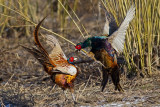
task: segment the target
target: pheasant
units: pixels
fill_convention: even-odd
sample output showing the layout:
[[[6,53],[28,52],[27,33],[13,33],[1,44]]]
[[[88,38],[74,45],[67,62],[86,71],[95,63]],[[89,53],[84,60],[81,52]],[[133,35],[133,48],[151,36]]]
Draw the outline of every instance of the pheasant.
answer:
[[[120,72],[119,67],[117,63],[117,59],[118,53],[122,52],[124,47],[125,37],[126,31],[129,25],[129,24],[134,17],[135,11],[135,7],[132,5],[130,9],[128,11],[124,20],[118,28],[118,26],[115,21],[114,17],[106,11],[106,21],[104,27],[103,36],[97,36],[91,37],[87,39],[83,42],[78,43],[75,47],[77,50],[81,50],[82,48],[91,47],[91,52],[90,50],[91,56],[102,63],[105,66],[102,66],[103,75],[103,79],[101,84],[102,88],[101,91],[103,91],[108,81],[108,77],[111,76],[113,83],[115,86],[115,90],[119,89],[118,90],[118,91],[123,92],[123,90],[120,84]],[[104,36],[104,35],[108,35],[109,36]]]
[[[51,53],[49,55],[48,53],[43,47],[40,42],[38,36],[38,31],[40,27],[41,24],[45,18],[35,27],[34,34],[34,39],[35,45],[36,47],[29,48],[24,46],[21,46],[24,48],[29,52],[43,65],[44,69],[50,76],[53,81],[54,82],[64,90],[68,88],[71,91],[73,100],[75,101],[74,92],[74,85],[73,83],[77,75],[78,71],[78,69],[72,64],[68,63],[67,58],[63,52],[59,43],[57,39],[51,35],[46,35],[47,42],[52,49]],[[73,62],[74,58],[72,57],[68,60],[71,62]]]

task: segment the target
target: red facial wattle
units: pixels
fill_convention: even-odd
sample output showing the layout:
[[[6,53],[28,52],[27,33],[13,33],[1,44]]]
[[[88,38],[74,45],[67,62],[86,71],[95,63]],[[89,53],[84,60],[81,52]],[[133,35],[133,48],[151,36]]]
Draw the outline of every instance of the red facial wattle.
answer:
[[[69,61],[72,62],[74,61],[74,57],[70,57]]]
[[[81,50],[82,46],[81,48],[81,45],[78,45],[74,47],[78,50]]]

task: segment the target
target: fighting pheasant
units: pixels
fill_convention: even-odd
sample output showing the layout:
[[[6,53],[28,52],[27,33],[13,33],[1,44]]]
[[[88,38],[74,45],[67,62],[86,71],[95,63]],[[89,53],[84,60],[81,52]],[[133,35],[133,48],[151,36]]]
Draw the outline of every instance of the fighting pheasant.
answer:
[[[115,21],[114,17],[107,11],[106,12],[106,22],[104,26],[104,28],[103,35],[107,35],[109,36],[97,36],[91,37],[87,39],[83,42],[77,44],[75,48],[78,50],[81,50],[82,48],[91,47],[91,49],[90,53],[94,54],[92,56],[94,55],[95,59],[101,62],[104,66],[102,66],[103,75],[103,79],[101,84],[102,88],[102,92],[103,91],[108,81],[109,74],[111,76],[113,83],[115,86],[115,90],[119,89],[118,90],[118,91],[123,92],[123,90],[120,84],[120,72],[119,67],[117,63],[117,59],[118,53],[122,52],[124,47],[125,37],[126,31],[129,25],[129,24],[134,17],[135,12],[135,8],[136,7],[132,6],[131,7],[128,11],[126,16],[124,20],[118,28],[118,26]]]
[[[74,91],[74,87],[73,83],[77,75],[77,68],[72,64],[68,63],[68,61],[73,62],[74,58],[72,56],[67,62],[67,58],[63,52],[59,44],[58,40],[54,37],[50,35],[46,35],[47,43],[51,46],[52,50],[50,54],[44,49],[40,42],[38,38],[38,31],[40,27],[41,24],[45,18],[36,26],[34,33],[34,40],[36,47],[37,48],[31,47],[33,48],[28,48],[24,46],[21,46],[24,48],[29,52],[43,65],[44,69],[50,76],[53,81],[54,82],[58,85],[64,90],[68,88],[69,88],[72,94],[73,99],[75,102],[75,98],[73,93]]]

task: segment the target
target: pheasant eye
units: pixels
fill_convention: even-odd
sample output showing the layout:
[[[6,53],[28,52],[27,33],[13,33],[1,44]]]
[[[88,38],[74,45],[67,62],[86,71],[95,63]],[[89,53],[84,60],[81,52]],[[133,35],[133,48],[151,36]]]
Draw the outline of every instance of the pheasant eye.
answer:
[[[79,50],[81,49],[81,45],[77,45],[75,48]]]
[[[69,61],[72,62],[74,61],[74,57],[70,57]]]

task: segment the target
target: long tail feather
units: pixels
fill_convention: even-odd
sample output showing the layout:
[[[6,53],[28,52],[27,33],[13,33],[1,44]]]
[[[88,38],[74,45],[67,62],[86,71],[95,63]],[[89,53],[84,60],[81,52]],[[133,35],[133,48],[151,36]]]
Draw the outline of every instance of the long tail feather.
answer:
[[[55,67],[49,62],[49,60],[48,56],[45,55],[43,51],[39,51],[38,49],[34,48],[29,48],[21,45],[24,49],[33,55],[43,66]]]
[[[39,40],[38,36],[38,32],[40,27],[42,23],[46,17],[42,19],[36,27],[34,31],[34,40],[36,45],[39,49],[39,51],[40,49],[42,53],[43,52],[48,58],[50,63],[54,66],[56,66],[52,61],[49,56],[49,55],[45,49],[44,49]]]
[[[48,57],[48,54],[43,47],[39,41],[38,34],[39,29],[42,23],[46,17],[44,18],[43,18],[35,28],[34,33],[34,39],[35,43],[40,49],[44,51],[44,52]]]

